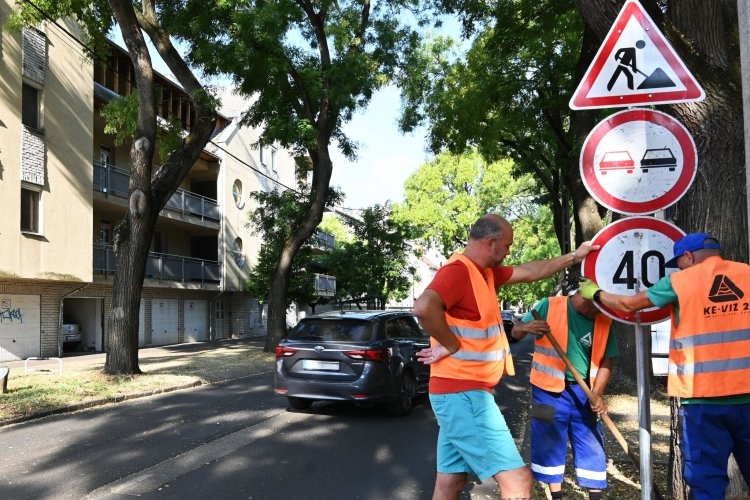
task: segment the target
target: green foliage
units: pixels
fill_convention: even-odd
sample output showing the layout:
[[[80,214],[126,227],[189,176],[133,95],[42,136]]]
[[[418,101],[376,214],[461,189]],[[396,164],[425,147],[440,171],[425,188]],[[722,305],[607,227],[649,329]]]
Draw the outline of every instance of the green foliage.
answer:
[[[260,191],[252,192],[249,196],[258,202],[258,206],[250,215],[248,225],[256,235],[261,235],[264,241],[258,257],[258,262],[251,271],[248,283],[248,290],[264,304],[268,301],[271,282],[285,244],[292,235],[292,228],[295,221],[304,213],[309,193],[303,189],[301,192],[291,190],[266,192]],[[314,269],[316,265],[313,252],[309,245],[303,245],[294,257],[290,273],[286,307],[294,303],[307,304],[316,302],[314,282]],[[341,194],[332,189],[328,196],[329,203],[334,204],[341,199]]]
[[[560,249],[553,230],[552,214],[547,206],[535,206],[533,210],[512,221],[514,233],[514,242],[504,262],[505,265],[513,265],[520,264],[534,260],[544,260],[559,255]],[[554,295],[560,288],[559,284],[562,278],[562,273],[544,280],[530,283],[519,283],[502,287],[500,291],[500,298],[508,303],[524,307],[529,307],[542,298]]]
[[[468,239],[468,228],[482,215],[489,212],[501,214],[511,221],[524,216],[536,209],[532,193],[536,188],[531,176],[512,177],[513,162],[508,160],[489,163],[474,149],[461,154],[443,153],[430,162],[423,165],[407,179],[404,185],[405,194],[404,203],[394,205],[394,219],[401,221],[408,221],[413,224],[426,246],[439,249],[447,257],[464,246]]]
[[[69,16],[77,20],[85,32],[86,44],[91,51],[89,55],[101,57],[107,54],[109,50],[109,45],[106,36],[114,25],[114,16],[108,0],[33,0],[16,2],[14,11],[7,21],[8,26],[12,29],[19,30],[25,26],[35,26],[47,19],[55,20]]]
[[[533,194],[536,190],[535,179],[529,175],[513,177],[513,162],[509,160],[487,163],[476,150],[471,150],[459,155],[444,152],[411,175],[405,183],[405,202],[394,207],[394,220],[413,222],[415,239],[441,251],[445,257],[462,250],[468,239],[468,228],[484,213],[497,213],[510,221],[514,229],[514,242],[504,263],[510,265],[557,256],[560,251],[553,228],[552,212],[548,207],[539,205]],[[502,288],[502,298],[512,304],[529,305],[542,297],[552,295],[557,283],[555,277],[541,282],[515,285]]]
[[[351,232],[343,222],[340,217],[332,213],[329,212],[324,214],[323,219],[319,227],[322,230],[334,236],[336,247],[340,247],[345,242],[350,242],[353,240],[353,236]]]
[[[574,2],[500,0],[488,3],[469,0],[438,0],[444,10],[458,14],[463,24],[464,35],[473,35],[470,46],[465,55],[457,56],[455,42],[438,38],[424,45],[420,51],[410,53],[410,72],[401,75],[402,94],[406,102],[400,123],[404,130],[411,130],[419,124],[429,123],[429,147],[436,152],[447,150],[458,153],[469,147],[475,148],[488,160],[513,159],[515,175],[532,174],[536,180],[531,189],[539,202],[547,204],[554,212],[557,223],[568,218],[567,200],[582,201],[574,194],[582,189],[576,166],[581,142],[580,127],[575,126],[576,116],[567,104],[577,83],[574,76],[583,52],[583,42],[593,37],[584,37],[584,25]],[[558,226],[557,231],[562,245],[564,228]],[[581,228],[576,228],[576,237],[582,236]]]
[[[361,220],[346,219],[345,223],[353,233],[353,240],[342,242],[335,250],[326,256],[325,263],[330,273],[336,276],[337,296],[338,301],[352,301],[372,307],[384,307],[389,300],[399,300],[405,298],[411,289],[412,275],[417,271],[409,263],[410,249],[406,243],[414,236],[412,225],[390,218],[389,207],[376,205],[363,211]]]
[[[343,133],[341,125],[350,120],[355,110],[366,105],[375,91],[389,82],[403,63],[402,54],[416,47],[418,40],[412,30],[402,24],[401,7],[417,12],[418,1],[403,0],[365,4],[359,1],[348,0],[332,4],[278,0],[267,2],[185,0],[161,2],[160,21],[187,45],[187,58],[207,76],[230,76],[244,94],[253,96],[254,102],[245,118],[247,124],[263,127],[263,142],[277,142],[299,154],[313,154],[333,138],[347,157],[354,159],[357,147]]]

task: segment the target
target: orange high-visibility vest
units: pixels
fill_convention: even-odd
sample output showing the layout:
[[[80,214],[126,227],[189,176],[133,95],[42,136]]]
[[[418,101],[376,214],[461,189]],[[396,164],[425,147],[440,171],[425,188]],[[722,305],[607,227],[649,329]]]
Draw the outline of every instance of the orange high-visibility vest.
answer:
[[[687,398],[702,397],[716,397],[750,393],[748,382],[750,374],[750,267],[746,264],[725,260],[718,256],[713,256],[694,266],[671,274],[671,282],[679,301],[679,325],[677,325],[674,308],[670,307],[672,315],[672,328],[670,340],[668,378],[668,395],[675,397]]]
[[[445,378],[478,381],[494,386],[498,383],[503,373],[515,374],[508,341],[503,329],[496,293],[492,269],[484,269],[482,273],[471,260],[461,254],[454,254],[447,263],[458,261],[467,267],[474,295],[479,311],[480,319],[472,320],[454,318],[446,311],[446,320],[451,330],[458,338],[460,346],[457,352],[431,365],[431,376]],[[438,343],[431,339],[432,346]]]
[[[533,385],[545,390],[558,393],[564,391],[566,366],[562,358],[558,355],[549,339],[546,336],[535,340],[534,352],[530,376],[530,380]],[[568,296],[557,296],[549,298],[549,307],[546,321],[549,325],[552,334],[566,353],[569,335],[568,322]],[[612,319],[600,313],[594,320],[593,342],[590,361],[589,378],[590,387],[594,386],[595,379],[601,362],[604,358],[610,330]]]

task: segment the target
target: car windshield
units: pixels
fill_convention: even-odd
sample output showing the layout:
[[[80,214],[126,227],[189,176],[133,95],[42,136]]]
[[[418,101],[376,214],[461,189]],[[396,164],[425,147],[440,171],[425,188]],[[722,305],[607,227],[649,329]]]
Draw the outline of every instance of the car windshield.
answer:
[[[314,319],[308,319],[302,321],[296,325],[288,335],[288,339],[299,340],[342,341],[368,341],[372,339],[373,331],[373,327],[372,323],[366,322],[346,320]]]

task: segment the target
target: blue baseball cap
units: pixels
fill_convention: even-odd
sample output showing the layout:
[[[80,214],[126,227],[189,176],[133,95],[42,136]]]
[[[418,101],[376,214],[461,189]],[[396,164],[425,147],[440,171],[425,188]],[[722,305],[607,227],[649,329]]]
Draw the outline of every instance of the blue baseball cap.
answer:
[[[677,261],[684,253],[689,251],[692,252],[703,249],[721,249],[720,245],[715,237],[706,233],[689,233],[673,244],[673,250],[674,257],[665,263],[665,267],[677,267]],[[710,242],[705,240],[712,240],[716,243]]]

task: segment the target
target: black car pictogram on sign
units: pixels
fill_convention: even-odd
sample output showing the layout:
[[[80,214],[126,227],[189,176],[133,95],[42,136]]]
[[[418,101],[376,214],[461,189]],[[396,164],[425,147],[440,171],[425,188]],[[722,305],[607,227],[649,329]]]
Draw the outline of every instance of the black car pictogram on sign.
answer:
[[[669,168],[669,171],[674,171],[677,165],[677,161],[670,148],[668,147],[661,148],[647,149],[644,154],[640,162],[640,167],[643,172],[648,172],[648,169],[653,168]]]

